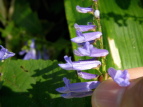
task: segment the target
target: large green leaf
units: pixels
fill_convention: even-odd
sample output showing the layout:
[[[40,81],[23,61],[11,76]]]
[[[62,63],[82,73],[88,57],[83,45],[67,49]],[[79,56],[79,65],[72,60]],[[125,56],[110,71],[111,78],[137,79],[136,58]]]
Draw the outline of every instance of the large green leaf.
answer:
[[[58,63],[57,61],[53,61],[47,60],[49,61],[37,60],[16,60],[14,61],[6,60],[0,68],[0,73],[3,74],[1,78],[4,82],[2,87],[0,91],[0,103],[1,107],[24,107],[28,106],[33,107],[59,107],[63,106],[68,107],[78,107],[82,106],[82,107],[90,105],[90,98],[76,99],[67,99],[61,98],[59,93],[55,91],[56,88],[64,86],[64,84],[62,80],[63,77],[67,77],[72,81],[70,82],[75,82],[79,81],[76,77],[75,72],[71,71],[66,71],[58,67]],[[87,102],[84,101],[89,101]]]
[[[142,15],[143,9],[143,4],[142,0],[125,0],[127,1],[122,0],[118,1],[119,0],[110,0],[110,2],[105,1],[101,0],[100,3],[102,25],[103,35],[105,38],[105,45],[109,45],[110,52],[111,58],[108,57],[107,61],[108,63],[108,67],[112,65],[111,63],[113,60],[113,62],[116,66],[116,67],[124,69],[135,67],[143,66],[143,55],[142,57],[143,49],[142,47],[143,43],[143,29],[142,31],[143,25],[143,13]]]
[[[143,64],[143,55],[142,57],[143,49],[142,47],[143,43],[143,29],[142,31],[143,25],[143,13],[142,15],[143,9],[143,2],[140,0],[125,0],[127,1],[121,0],[98,0],[99,8],[99,9],[101,13],[101,25],[103,36],[104,48],[108,49],[110,53],[107,57],[106,64],[107,64],[107,68],[112,67],[123,69],[129,68],[142,66]],[[93,19],[91,14],[87,14],[79,13],[75,10],[76,5],[80,5],[82,7],[87,7],[91,5],[92,5],[92,0],[85,1],[81,0],[65,0],[65,7],[68,25],[69,25],[69,29],[71,37],[72,38],[76,36],[74,26],[73,28],[74,23],[83,24],[85,25],[88,22],[92,21],[92,19]],[[73,49],[77,49],[77,44],[73,43]],[[80,58],[75,56],[75,59],[77,60]]]

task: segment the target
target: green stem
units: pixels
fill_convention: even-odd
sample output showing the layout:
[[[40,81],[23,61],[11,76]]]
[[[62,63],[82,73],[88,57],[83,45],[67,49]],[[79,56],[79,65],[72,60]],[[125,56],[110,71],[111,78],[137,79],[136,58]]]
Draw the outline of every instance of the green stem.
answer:
[[[101,72],[103,75],[104,79],[107,79],[106,72],[106,57],[102,57],[101,60],[102,65],[101,68]],[[96,27],[97,30],[95,31],[99,31],[102,32],[101,24],[100,21],[100,17],[98,18],[97,19],[94,15],[94,20],[92,20],[96,23],[97,29]],[[99,41],[99,46],[100,44],[99,48],[102,49],[104,48],[103,43],[103,37],[101,37]],[[98,7],[98,2],[96,2],[98,1],[94,2],[93,9],[95,10],[99,10]],[[93,11],[93,13],[94,13],[94,12]]]

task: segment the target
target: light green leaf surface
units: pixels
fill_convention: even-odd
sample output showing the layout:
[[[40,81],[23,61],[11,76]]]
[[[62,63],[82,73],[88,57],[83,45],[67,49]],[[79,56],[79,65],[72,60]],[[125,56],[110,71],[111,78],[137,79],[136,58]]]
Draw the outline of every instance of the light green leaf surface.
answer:
[[[143,57],[142,52],[143,54],[143,47],[142,49],[143,43],[143,29],[142,31],[143,25],[143,2],[140,0],[125,0],[127,1],[121,0],[98,0],[100,12],[101,12],[101,22],[103,34],[104,48],[108,49],[110,53],[107,57],[106,64],[107,64],[107,68],[112,67],[118,68],[121,69],[125,69],[135,67],[143,66]],[[88,7],[92,4],[91,0],[85,1],[87,0],[65,0],[65,7],[68,25],[69,25],[69,29],[71,38],[75,37],[75,30],[73,26],[75,22],[76,23],[85,25],[88,22],[92,21],[93,17],[89,14],[78,13],[76,10],[76,5],[80,5],[82,7]],[[77,45],[73,42],[73,49],[77,49]],[[75,60],[77,60],[80,58],[75,56]]]
[[[55,91],[56,88],[64,86],[64,84],[62,80],[63,77],[67,77],[72,81],[70,82],[75,82],[79,81],[76,76],[74,72],[70,71],[66,71],[60,68],[57,61],[53,61],[47,60],[49,61],[39,60],[12,60],[14,61],[6,60],[0,68],[0,73],[4,74],[1,77],[4,82],[2,87],[0,90],[0,101],[1,107],[63,107],[61,106],[70,107],[80,107],[80,106],[84,107],[84,105],[90,105],[90,99],[85,98],[81,99],[65,99],[61,97],[59,93]]]
[[[143,9],[143,2],[140,0],[125,0],[127,1],[121,0],[120,2],[117,0],[110,0],[110,2],[105,1],[101,0],[100,4],[101,14],[101,18],[103,34],[103,37],[105,37],[105,45],[107,45],[109,44],[110,53],[111,57],[107,59],[108,67],[116,65],[115,66],[118,68],[126,69],[129,68],[143,66],[143,57],[142,52],[143,54],[143,47],[142,49],[143,43],[143,29],[142,31],[143,25],[143,13],[142,15]],[[114,64],[114,65],[111,64],[112,60]]]

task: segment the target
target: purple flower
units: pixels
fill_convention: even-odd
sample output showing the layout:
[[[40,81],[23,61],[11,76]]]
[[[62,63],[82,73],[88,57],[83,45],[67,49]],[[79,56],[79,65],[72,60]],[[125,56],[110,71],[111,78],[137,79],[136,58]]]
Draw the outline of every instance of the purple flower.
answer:
[[[79,25],[75,23],[74,26],[75,29],[81,32],[90,31],[94,31],[96,26],[94,25]]]
[[[29,59],[37,59],[37,56],[36,56],[35,41],[34,40],[32,40],[31,44],[30,44],[30,50],[23,50],[19,52],[20,55],[24,55],[25,54],[24,58],[23,58],[24,60],[29,60]],[[26,54],[25,54],[26,53]]]
[[[61,93],[77,92],[86,92],[91,91],[96,88],[99,84],[101,82],[97,81],[84,82],[74,83],[70,83],[70,80],[65,77],[64,76],[63,80],[65,84],[65,86],[63,87],[58,88],[55,90]]]
[[[30,49],[27,53],[26,51],[26,54],[23,59],[26,60],[33,59],[37,59],[36,54],[36,50],[34,48]]]
[[[78,76],[79,76],[84,79],[93,79],[97,77],[98,75],[93,74],[80,71],[77,71]]]
[[[2,60],[6,59],[15,55],[15,53],[11,52],[10,52],[5,48],[1,45],[0,46],[0,60]]]
[[[81,13],[93,13],[93,9],[89,7],[81,7],[77,5],[76,8],[77,11]]]
[[[88,91],[90,92],[80,92],[76,93],[78,92],[73,92],[62,94],[61,96],[68,99],[69,98],[79,98],[83,97],[90,96],[92,95],[93,91]]]
[[[101,62],[96,60],[85,60],[72,62],[71,59],[71,57],[65,56],[64,57],[64,58],[67,63],[65,64],[58,64],[60,67],[66,70],[86,70],[98,67],[100,64],[101,66]]]
[[[78,56],[83,56],[96,57],[101,57],[106,56],[109,52],[107,50],[103,49],[98,49],[94,47],[93,46],[93,45],[88,42],[86,42],[83,47],[78,47],[78,50],[74,50],[74,54]]]
[[[77,36],[77,37],[71,39],[72,42],[79,43],[87,42],[98,39],[101,37],[102,33],[100,32],[94,32],[86,33],[82,33],[79,31],[76,32]]]
[[[116,70],[113,68],[109,68],[108,71],[108,73],[115,82],[120,86],[125,87],[130,85],[129,79],[129,75],[127,70],[122,71],[120,70]]]

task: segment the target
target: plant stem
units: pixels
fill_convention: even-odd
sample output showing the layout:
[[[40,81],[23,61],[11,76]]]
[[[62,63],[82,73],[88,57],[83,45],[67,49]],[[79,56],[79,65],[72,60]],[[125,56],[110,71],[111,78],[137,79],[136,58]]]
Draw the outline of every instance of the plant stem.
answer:
[[[101,71],[102,75],[103,74],[105,80],[107,78],[106,73],[106,57],[101,57],[101,64],[102,62]],[[97,18],[94,16],[93,20],[96,24],[97,28],[96,27],[96,31],[102,32],[102,30],[100,20],[100,15],[99,18]],[[99,48],[102,49],[104,48],[103,43],[103,36],[101,36],[101,38],[99,40],[99,46],[100,44]],[[93,9],[95,10],[99,10],[98,7],[98,1],[94,1]],[[93,13],[94,13],[94,12],[93,11]]]

